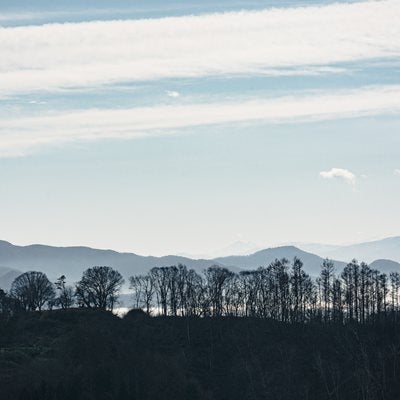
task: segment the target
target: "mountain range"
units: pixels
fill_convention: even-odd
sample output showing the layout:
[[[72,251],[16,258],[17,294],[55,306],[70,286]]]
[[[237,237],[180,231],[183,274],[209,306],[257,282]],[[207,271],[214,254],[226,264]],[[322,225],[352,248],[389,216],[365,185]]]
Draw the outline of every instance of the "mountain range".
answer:
[[[51,280],[55,280],[61,275],[65,275],[70,283],[78,281],[86,268],[96,265],[107,265],[117,269],[127,279],[131,275],[145,273],[155,266],[166,266],[182,264],[199,272],[213,265],[223,266],[235,271],[258,268],[269,264],[276,259],[286,258],[291,261],[295,256],[303,260],[305,271],[314,276],[318,275],[323,260],[326,256],[333,261],[338,271],[342,269],[348,261],[354,258],[369,262],[371,266],[384,272],[400,271],[400,237],[348,246],[338,246],[320,245],[320,252],[316,254],[305,250],[311,247],[318,252],[318,245],[297,245],[304,247],[284,246],[264,249],[248,255],[233,255],[208,259],[195,259],[182,256],[170,255],[159,257],[143,256],[132,253],[121,253],[111,250],[104,250],[85,247],[59,247],[39,245],[18,246],[5,241],[0,241],[0,287],[8,290],[14,278],[21,273],[30,270],[39,270],[45,272]]]
[[[391,237],[383,239],[344,246],[332,246],[314,245],[297,245],[307,251],[314,252],[321,256],[344,261],[348,261],[354,258],[371,264],[374,260],[381,259],[387,259],[400,262],[400,237]]]

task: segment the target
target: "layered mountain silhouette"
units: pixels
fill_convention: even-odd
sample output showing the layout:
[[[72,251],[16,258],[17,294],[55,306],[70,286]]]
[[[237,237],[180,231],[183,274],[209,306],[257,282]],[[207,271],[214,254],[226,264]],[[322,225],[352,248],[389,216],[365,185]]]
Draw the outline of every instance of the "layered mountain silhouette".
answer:
[[[280,259],[285,258],[291,261],[296,257],[302,260],[305,270],[312,275],[318,275],[320,271],[323,258],[314,254],[306,252],[294,246],[279,246],[281,247],[270,248],[262,250],[250,255],[244,256],[232,256],[222,257],[214,259],[217,263],[227,266],[227,267],[234,266],[241,269],[252,269],[268,265],[276,259]],[[345,262],[333,261],[337,269],[340,270],[345,266]]]
[[[375,260],[381,260],[383,259],[392,260],[400,263],[400,236],[395,237],[391,237],[380,240],[366,242],[345,246],[320,245],[318,244],[298,244],[298,247],[310,252],[315,253],[321,256],[343,261],[348,261],[354,258],[360,261],[371,263]]]
[[[161,257],[143,256],[132,253],[121,253],[111,250],[104,250],[85,247],[58,247],[41,245],[17,246],[5,241],[0,241],[0,287],[8,290],[13,280],[22,272],[30,270],[39,270],[45,272],[52,281],[64,274],[70,283],[78,281],[86,268],[98,265],[107,265],[117,269],[126,278],[134,274],[145,273],[154,267],[168,266],[182,264],[199,272],[213,265],[223,266],[237,272],[241,270],[252,269],[268,265],[276,259],[286,258],[291,262],[295,256],[303,261],[305,270],[314,277],[319,274],[321,265],[325,257],[329,257],[334,263],[337,271],[341,271],[347,262],[354,258],[371,263],[371,267],[378,269],[383,272],[400,271],[400,263],[392,260],[400,260],[400,237],[350,246],[330,248],[325,246],[324,254],[317,255],[300,249],[294,246],[283,246],[261,250],[249,255],[220,257],[212,259],[195,259],[187,257],[171,255]]]
[[[119,270],[126,279],[133,274],[145,273],[154,267],[167,266],[182,264],[199,272],[213,265],[224,266],[234,271],[256,268],[270,264],[277,258],[286,258],[291,261],[294,257],[302,258],[305,268],[309,273],[315,275],[319,273],[320,266],[323,261],[321,257],[303,251],[293,246],[288,246],[266,249],[247,256],[234,256],[211,259],[193,259],[186,257],[169,255],[161,257],[143,256],[132,253],[121,253],[111,250],[103,250],[86,247],[57,247],[41,245],[17,246],[5,241],[0,241],[0,264],[10,270],[17,271],[39,270],[44,272],[53,280],[64,274],[71,283],[80,279],[82,273],[86,268],[96,265],[107,265]],[[335,262],[337,268],[342,268],[345,263]]]
[[[374,269],[378,270],[383,273],[389,274],[391,272],[400,272],[400,263],[399,263],[395,261],[384,259],[378,259],[380,260],[376,260],[369,264],[370,267]]]
[[[41,245],[17,246],[5,241],[0,241],[0,265],[6,267],[23,271],[34,270],[39,270],[44,272],[53,280],[63,274],[67,277],[68,281],[75,281],[79,280],[84,270],[95,265],[106,265],[117,269],[124,277],[128,277],[133,274],[139,274],[144,273],[157,266],[168,266],[182,264],[199,271],[218,263],[211,260],[194,260],[189,258],[177,256],[166,256],[160,257],[146,256],[142,256],[132,253],[121,253],[111,250],[103,250],[86,247],[57,247]]]

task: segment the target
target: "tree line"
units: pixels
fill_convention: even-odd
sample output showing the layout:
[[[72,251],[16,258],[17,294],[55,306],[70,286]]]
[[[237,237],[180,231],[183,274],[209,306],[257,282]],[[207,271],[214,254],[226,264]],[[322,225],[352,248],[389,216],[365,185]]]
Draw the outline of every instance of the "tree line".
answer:
[[[337,274],[333,262],[324,259],[319,276],[315,279],[305,272],[302,261],[295,257],[291,264],[287,259],[276,260],[266,267],[236,273],[218,266],[213,266],[205,270],[203,274],[199,274],[183,265],[153,268],[148,274],[133,276],[129,280],[136,308],[142,308],[148,313],[154,312],[166,316],[225,316],[269,318],[285,322],[303,323],[308,321],[339,322],[355,321],[363,323],[388,316],[399,311],[400,273],[394,272],[387,275],[353,259],[341,272]]]
[[[76,307],[86,308],[107,309],[112,310],[117,303],[119,292],[124,282],[122,275],[113,268],[106,266],[95,266],[84,271],[82,278],[75,286],[67,285],[65,275],[60,276],[54,284],[48,278],[45,273],[38,271],[32,271],[26,272],[18,276],[12,283],[10,292],[8,293],[0,289],[0,314],[11,315],[20,311],[40,311],[45,308],[50,309],[56,308],[65,309]]]
[[[284,322],[303,323],[315,321],[343,323],[351,321],[365,323],[390,316],[397,316],[400,304],[400,273],[394,271],[388,275],[371,268],[366,264],[351,260],[340,273],[336,273],[334,264],[329,260],[324,260],[318,277],[314,278],[307,274],[300,259],[294,258],[291,263],[286,259],[276,260],[267,266],[252,270],[246,270],[236,273],[226,268],[212,265],[201,274],[183,265],[164,267],[154,267],[146,274],[130,276],[129,282],[134,308],[142,309],[148,314],[168,316],[183,316],[216,317],[227,316],[268,318]],[[17,277],[12,284],[10,292],[0,291],[0,312],[5,315],[25,310],[30,311],[57,308],[66,309],[74,307],[96,308],[113,310],[118,303],[119,294],[124,281],[122,275],[113,268],[105,266],[96,266],[85,271],[80,281],[73,286],[67,285],[65,275],[61,276],[55,283],[51,283],[44,273],[36,271],[26,272]]]

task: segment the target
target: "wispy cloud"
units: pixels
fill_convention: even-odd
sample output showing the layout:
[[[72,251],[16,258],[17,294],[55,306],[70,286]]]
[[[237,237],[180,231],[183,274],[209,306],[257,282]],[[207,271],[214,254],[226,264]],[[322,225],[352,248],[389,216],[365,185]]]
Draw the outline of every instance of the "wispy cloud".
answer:
[[[400,176],[400,169],[395,169],[394,171],[394,175],[399,176]]]
[[[82,111],[73,111],[36,117],[4,118],[0,120],[0,155],[10,155],[23,154],[28,150],[50,144],[81,140],[97,140],[105,138],[132,138],[150,135],[167,135],[179,129],[184,128],[205,125],[260,121],[276,123],[352,117],[396,112],[400,113],[400,85],[373,87],[355,90],[334,92],[329,94],[302,95],[264,100],[248,100],[229,102],[176,105],[160,105],[127,109],[94,109]]]
[[[321,171],[319,175],[323,178],[326,179],[340,179],[350,184],[354,184],[356,180],[356,176],[353,173],[346,169],[340,168],[332,168],[331,170],[327,171]]]
[[[56,90],[62,88],[82,87],[124,81],[137,81],[176,77],[196,77],[214,74],[257,73],[286,74],[339,72],[331,66],[336,63],[358,60],[396,56],[400,54],[400,2],[396,0],[384,0],[332,5],[250,11],[142,20],[114,21],[56,24],[7,28],[0,28],[0,93],[4,95],[33,90]]]

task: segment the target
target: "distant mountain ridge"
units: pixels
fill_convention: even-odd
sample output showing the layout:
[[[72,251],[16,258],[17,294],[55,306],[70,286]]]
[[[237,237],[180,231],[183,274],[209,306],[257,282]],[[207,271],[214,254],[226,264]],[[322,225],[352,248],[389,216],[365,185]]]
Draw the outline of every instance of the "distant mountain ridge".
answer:
[[[59,247],[40,245],[17,246],[5,241],[0,241],[0,265],[14,269],[23,271],[32,270],[39,270],[44,272],[53,280],[63,274],[67,277],[68,281],[78,281],[83,271],[87,268],[96,265],[107,265],[119,270],[126,279],[131,275],[145,273],[153,267],[160,266],[166,266],[184,264],[193,269],[200,271],[214,264],[219,264],[212,260],[194,260],[189,258],[171,255],[160,257],[146,256],[142,256],[132,253],[121,253],[111,250],[105,250],[95,249],[88,247]]]
[[[171,255],[159,257],[138,255],[134,253],[121,253],[111,250],[103,250],[80,246],[76,247],[58,247],[35,244],[26,246],[17,246],[5,241],[0,241],[0,287],[8,290],[13,279],[21,273],[30,270],[39,270],[45,272],[48,276],[53,281],[61,275],[66,275],[68,282],[73,283],[79,280],[84,270],[95,265],[107,265],[117,269],[127,279],[130,275],[146,273],[153,267],[168,266],[182,264],[199,272],[213,265],[217,265],[228,268],[236,272],[241,270],[252,269],[268,265],[276,259],[286,258],[291,262],[295,256],[303,261],[305,270],[311,275],[315,276],[319,274],[324,257],[300,249],[294,246],[283,246],[264,249],[249,255],[237,255],[207,259],[194,259],[187,257]],[[400,264],[390,260],[386,260],[382,257],[378,257],[379,259],[370,265],[374,268],[380,269],[384,272],[400,271]],[[347,263],[331,258],[339,273]],[[351,260],[354,256],[346,257],[345,261]],[[365,259],[363,257],[359,257],[360,262]]]
[[[264,248],[252,242],[239,241],[235,241],[229,245],[219,249],[210,252],[197,254],[182,253],[177,255],[187,257],[193,259],[213,259],[221,257],[229,256],[234,255],[250,255]]]
[[[379,270],[380,272],[388,274],[391,272],[400,272],[400,263],[399,263],[395,261],[383,259],[378,259],[380,260],[376,260],[369,264],[369,266],[373,269]]]
[[[230,267],[232,265],[242,269],[249,269],[258,268],[259,266],[268,265],[276,259],[280,259],[285,258],[292,262],[294,257],[301,259],[307,272],[312,275],[318,275],[320,271],[323,258],[319,256],[302,250],[294,246],[279,246],[281,247],[270,248],[258,251],[253,254],[245,256],[232,256],[222,257],[214,259],[217,262]],[[333,260],[334,263],[337,270],[343,269],[346,263]]]
[[[21,274],[23,272],[18,270],[12,269],[8,267],[0,267],[0,289],[2,289],[8,291],[11,287],[11,285],[15,278]]]
[[[343,246],[331,245],[307,244],[298,244],[296,245],[306,251],[310,251],[321,256],[343,261],[348,261],[354,258],[360,261],[371,263],[375,260],[387,259],[400,262],[400,235],[383,239]]]
[[[186,257],[170,255],[161,257],[143,256],[132,253],[121,253],[111,250],[102,250],[85,247],[57,247],[42,245],[17,246],[5,241],[0,241],[0,265],[15,271],[39,270],[44,272],[53,280],[63,274],[67,276],[68,281],[74,282],[80,279],[82,273],[86,268],[96,265],[108,265],[119,270],[126,279],[133,274],[147,273],[152,268],[158,266],[166,266],[182,264],[199,272],[213,265],[223,266],[235,271],[256,268],[270,264],[277,258],[285,258],[292,260],[295,256],[302,259],[306,270],[311,274],[315,275],[319,273],[320,266],[323,260],[321,257],[303,251],[293,246],[286,246],[262,250],[247,256],[232,256],[213,259],[193,259]],[[342,268],[345,263],[335,262],[338,268]]]

